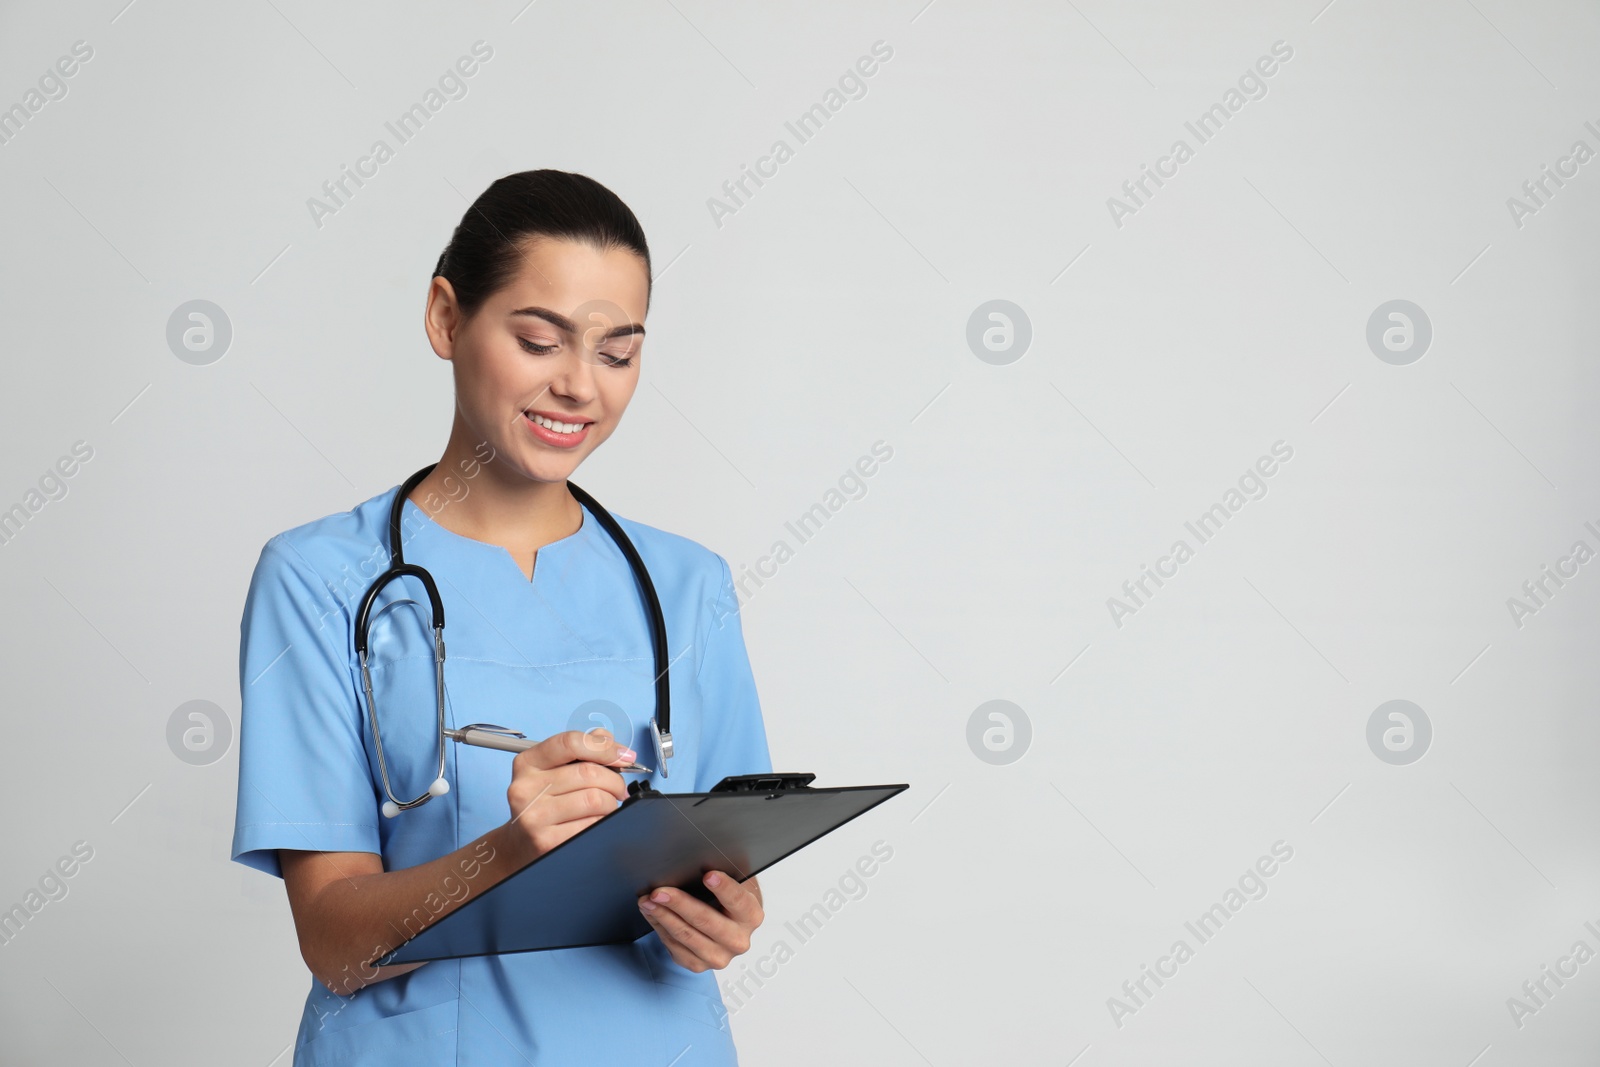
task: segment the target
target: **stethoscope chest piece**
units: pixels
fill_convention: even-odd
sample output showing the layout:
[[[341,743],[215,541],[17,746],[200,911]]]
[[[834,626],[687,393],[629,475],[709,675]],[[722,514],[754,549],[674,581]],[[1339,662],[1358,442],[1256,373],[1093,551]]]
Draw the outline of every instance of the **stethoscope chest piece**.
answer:
[[[652,718],[649,725],[653,745],[656,756],[656,765],[663,779],[668,778],[668,760],[673,753],[673,744],[670,732],[665,732],[660,729],[656,719]]]

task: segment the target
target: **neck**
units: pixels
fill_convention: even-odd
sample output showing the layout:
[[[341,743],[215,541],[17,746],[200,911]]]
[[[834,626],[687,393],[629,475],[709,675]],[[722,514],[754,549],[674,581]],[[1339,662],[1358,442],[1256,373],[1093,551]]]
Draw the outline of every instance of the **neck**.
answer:
[[[440,462],[411,492],[410,499],[441,526],[462,536],[502,546],[518,557],[576,532],[583,523],[582,508],[567,490],[566,481],[550,482],[535,480],[509,467],[498,455],[486,462],[481,458],[494,452],[464,429],[458,418]]]

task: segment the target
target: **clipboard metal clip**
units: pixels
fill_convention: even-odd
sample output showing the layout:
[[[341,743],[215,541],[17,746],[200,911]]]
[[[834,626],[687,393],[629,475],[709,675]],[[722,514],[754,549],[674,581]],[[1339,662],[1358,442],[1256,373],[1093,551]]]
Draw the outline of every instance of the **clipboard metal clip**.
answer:
[[[710,789],[709,793],[755,793],[760,792],[775,795],[787,792],[808,791],[816,775],[810,772],[788,773],[775,773],[726,776]],[[639,780],[628,783],[629,798],[640,798],[667,795],[653,788],[648,781]]]
[[[814,773],[776,773],[726,776],[709,791],[714,793],[729,792],[781,792],[808,789],[811,783],[816,777]]]

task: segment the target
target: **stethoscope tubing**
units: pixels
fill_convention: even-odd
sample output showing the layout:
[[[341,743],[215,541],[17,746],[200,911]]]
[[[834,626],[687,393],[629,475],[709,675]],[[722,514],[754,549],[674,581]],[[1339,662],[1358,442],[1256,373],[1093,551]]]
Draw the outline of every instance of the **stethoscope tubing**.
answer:
[[[362,599],[355,620],[355,643],[382,785],[387,798],[383,813],[390,817],[450,791],[444,775],[446,740],[516,753],[537,744],[518,732],[486,724],[474,724],[458,729],[448,728],[445,719],[444,664],[446,657],[444,638],[444,605],[431,574],[421,566],[404,562],[400,518],[409,494],[438,464],[430,464],[411,475],[398,489],[390,509],[388,526],[391,566],[371,584]],[[403,802],[392,792],[368,664],[368,645],[371,611],[381,590],[391,581],[408,576],[419,580],[429,601],[434,639],[435,681],[438,739],[437,775],[425,793]],[[661,775],[667,778],[667,762],[672,754],[670,727],[670,684],[665,621],[654,585],[640,554],[614,517],[590,495],[570,481],[565,484],[576,500],[590,511],[619,548],[634,575],[646,613],[653,653],[655,710],[649,725]],[[649,768],[635,764],[618,770],[651,773]]]

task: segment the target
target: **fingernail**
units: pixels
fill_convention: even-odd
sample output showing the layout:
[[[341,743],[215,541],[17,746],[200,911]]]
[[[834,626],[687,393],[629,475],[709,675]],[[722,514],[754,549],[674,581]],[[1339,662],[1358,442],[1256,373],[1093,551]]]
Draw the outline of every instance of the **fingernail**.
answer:
[[[647,900],[640,905],[643,911],[647,913],[653,913],[656,909],[656,905]]]
[[[713,873],[706,878],[706,885],[713,888],[720,884],[721,880],[720,875]]]
[[[633,749],[624,747],[619,750],[618,757],[620,761],[631,763],[636,760],[637,754]]]
[[[664,904],[670,900],[670,896],[663,890],[659,890],[650,898],[653,900]]]

